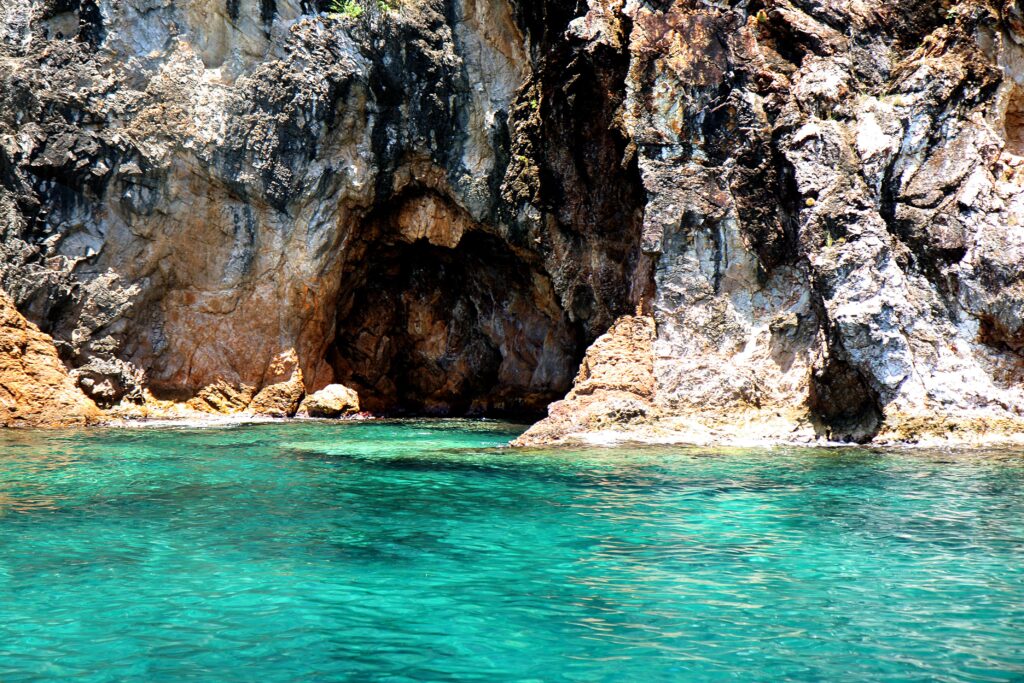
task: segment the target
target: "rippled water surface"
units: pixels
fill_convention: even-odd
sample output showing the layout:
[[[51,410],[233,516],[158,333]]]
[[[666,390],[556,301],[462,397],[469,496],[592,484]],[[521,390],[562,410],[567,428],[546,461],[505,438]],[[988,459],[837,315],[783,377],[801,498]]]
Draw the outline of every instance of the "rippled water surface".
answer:
[[[1024,681],[1024,457],[1017,454],[882,453],[859,450],[721,451],[635,448],[518,452],[497,448],[517,432],[511,426],[486,421],[263,425],[203,430],[150,429],[0,434],[0,681],[164,681],[719,681]]]

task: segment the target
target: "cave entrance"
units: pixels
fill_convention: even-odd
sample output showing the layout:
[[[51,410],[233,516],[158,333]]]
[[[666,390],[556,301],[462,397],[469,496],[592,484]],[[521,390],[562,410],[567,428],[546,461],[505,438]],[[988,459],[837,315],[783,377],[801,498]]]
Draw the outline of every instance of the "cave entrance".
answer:
[[[346,275],[338,311],[335,340],[327,356],[338,381],[358,391],[363,409],[382,414],[450,416],[487,415],[534,419],[544,414],[548,404],[567,393],[583,353],[580,335],[564,313],[547,276],[498,237],[481,232],[467,232],[452,246],[440,246],[423,237],[367,240],[360,264]]]

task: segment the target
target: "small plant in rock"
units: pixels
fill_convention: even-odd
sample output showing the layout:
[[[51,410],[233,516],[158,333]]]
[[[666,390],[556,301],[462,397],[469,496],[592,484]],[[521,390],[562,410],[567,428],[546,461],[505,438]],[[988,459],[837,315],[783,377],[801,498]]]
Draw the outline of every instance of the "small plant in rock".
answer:
[[[328,11],[332,14],[354,19],[358,19],[364,12],[364,8],[358,0],[331,0]]]
[[[374,23],[394,12],[399,11],[403,3],[399,0],[329,0],[328,7],[328,15],[335,19],[347,19],[357,21]]]

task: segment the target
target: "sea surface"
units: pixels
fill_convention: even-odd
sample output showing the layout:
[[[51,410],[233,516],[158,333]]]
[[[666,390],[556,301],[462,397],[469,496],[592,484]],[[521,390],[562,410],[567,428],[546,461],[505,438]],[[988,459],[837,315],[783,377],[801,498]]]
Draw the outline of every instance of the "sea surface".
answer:
[[[616,448],[518,451],[501,447],[522,428],[486,420],[268,424],[205,429],[108,429],[87,432],[0,432],[0,681],[488,681],[1024,681],[1024,455],[1011,452],[885,452],[857,449],[712,450],[693,448]]]

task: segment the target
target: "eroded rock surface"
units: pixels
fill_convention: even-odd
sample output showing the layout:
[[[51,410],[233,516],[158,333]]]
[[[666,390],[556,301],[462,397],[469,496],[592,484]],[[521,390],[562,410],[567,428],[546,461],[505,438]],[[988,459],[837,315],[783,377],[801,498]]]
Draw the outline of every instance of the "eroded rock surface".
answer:
[[[268,375],[262,379],[263,387],[253,398],[247,407],[248,412],[256,415],[268,417],[291,417],[296,414],[302,402],[305,392],[302,370],[298,363],[297,355],[293,348],[274,358],[268,369]]]
[[[616,434],[624,439],[711,441],[788,440],[962,441],[1020,438],[1024,397],[1017,335],[1021,327],[1020,267],[1019,100],[1023,75],[1018,3],[995,8],[980,2],[840,2],[792,0],[724,5],[676,2],[665,8],[642,3],[596,0],[573,28],[589,40],[624,45],[631,57],[623,121],[636,148],[646,196],[642,249],[656,258],[652,307],[657,326],[654,359],[656,417],[638,428],[626,420]],[[561,418],[573,409],[557,403],[543,430],[553,438],[570,439],[575,426]]]
[[[94,403],[77,387],[58,357],[51,338],[25,319],[16,309],[8,296],[0,291],[0,427],[56,427],[83,426],[98,421],[101,413]]]
[[[630,430],[638,433],[650,427],[655,421],[658,411],[654,404],[656,381],[654,373],[654,343],[656,332],[654,320],[648,316],[623,316],[616,321],[608,332],[597,339],[588,350],[575,379],[573,388],[564,399],[550,406],[548,418],[539,422],[512,443],[518,446],[534,446],[566,442],[599,440],[611,432]]]
[[[337,380],[356,383],[377,410],[448,413],[501,411],[536,414],[566,391],[585,346],[639,299],[631,268],[639,258],[639,177],[593,196],[591,176],[620,159],[627,140],[610,126],[614,105],[604,88],[621,84],[623,61],[608,67],[567,53],[550,80],[535,76],[572,12],[528,19],[506,0],[399,2],[390,12],[371,2],[360,19],[316,14],[329,3],[212,0],[60,2],[28,0],[0,9],[3,40],[0,56],[0,225],[4,232],[0,278],[24,313],[50,333],[81,387],[102,404],[194,397],[197,410],[233,410],[266,385],[268,368],[284,349],[295,348],[307,391]],[[575,70],[603,76],[602,84],[587,84],[592,102],[609,102],[601,115],[579,120],[566,108],[558,131],[543,130],[544,108],[565,105],[566,93],[547,94]],[[567,132],[581,141],[580,157],[565,148]],[[401,287],[423,277],[416,292],[399,296]],[[368,346],[390,355],[378,361],[367,356]]]
[[[0,280],[24,315],[50,334],[79,386],[102,405],[180,401],[202,412],[293,412],[301,397],[337,381],[355,389],[365,410],[393,413],[533,415],[565,396],[522,442],[580,441],[586,434],[652,440],[965,440],[1016,437],[1024,409],[1024,27],[1020,2],[779,0],[697,1],[425,0],[368,4],[359,19],[318,14],[326,2],[240,0],[19,0],[0,7]],[[294,349],[295,371],[275,379],[274,363]]]
[[[306,397],[299,408],[299,414],[311,417],[337,418],[358,413],[361,409],[358,394],[352,389],[340,384],[331,384]]]

